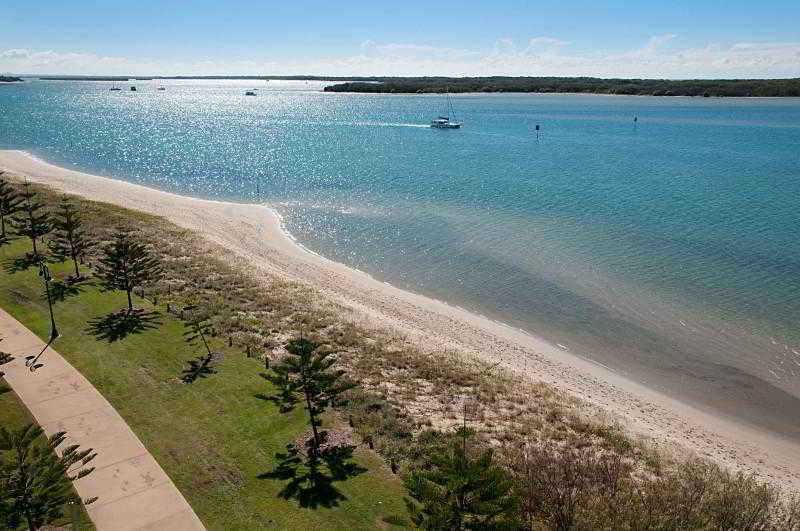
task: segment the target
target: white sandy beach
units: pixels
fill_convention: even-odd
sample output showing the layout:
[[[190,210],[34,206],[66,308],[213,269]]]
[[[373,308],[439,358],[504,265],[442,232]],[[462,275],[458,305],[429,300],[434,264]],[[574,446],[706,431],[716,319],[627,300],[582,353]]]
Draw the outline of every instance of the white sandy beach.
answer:
[[[660,444],[675,445],[738,470],[750,471],[789,490],[800,491],[800,444],[734,421],[713,415],[654,391],[643,385],[531,335],[442,302],[396,288],[361,272],[306,251],[283,232],[277,213],[264,206],[209,201],[179,196],[108,178],[73,171],[48,164],[20,151],[0,151],[0,168],[39,183],[47,184],[61,191],[161,216],[179,226],[193,230],[250,262],[254,268],[310,284],[338,302],[354,309],[375,325],[396,329],[407,335],[446,345],[483,358],[531,378],[552,383],[603,409],[633,432],[653,439]]]

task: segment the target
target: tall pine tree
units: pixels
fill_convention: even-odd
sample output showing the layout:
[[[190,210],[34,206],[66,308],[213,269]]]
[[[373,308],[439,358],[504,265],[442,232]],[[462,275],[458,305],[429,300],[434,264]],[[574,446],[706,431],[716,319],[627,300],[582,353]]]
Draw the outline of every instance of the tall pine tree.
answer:
[[[23,199],[10,182],[4,179],[0,178],[0,239],[6,239],[6,219],[9,218],[19,211],[20,205]],[[0,171],[0,177],[4,172]]]
[[[21,194],[21,200],[15,221],[18,234],[28,237],[32,243],[34,257],[38,255],[37,244],[37,240],[49,233],[52,229],[52,223],[49,213],[43,210],[44,205],[37,200],[36,194],[31,188],[30,182],[26,181],[23,185],[23,190]]]
[[[318,428],[321,424],[320,417],[335,396],[354,387],[354,384],[340,380],[345,371],[331,369],[337,360],[330,357],[334,352],[321,349],[321,345],[303,337],[290,340],[286,345],[287,355],[282,362],[273,367],[274,376],[269,379],[282,390],[284,401],[291,406],[297,399],[295,395],[300,395],[305,401],[313,436],[312,458],[317,456],[321,442]]]
[[[86,234],[82,227],[82,219],[69,198],[63,197],[53,223],[55,230],[54,238],[51,242],[51,247],[54,255],[62,262],[70,258],[73,262],[76,280],[80,279],[79,260],[93,247],[93,243]]]
[[[427,468],[413,471],[404,482],[412,499],[405,499],[414,525],[423,529],[440,531],[485,530],[510,530],[521,529],[517,498],[512,491],[512,484],[506,473],[493,462],[491,449],[480,452],[473,450],[468,443],[473,433],[466,428],[460,428],[454,438],[443,448],[439,448],[427,456]]]
[[[145,245],[132,240],[127,232],[120,232],[115,236],[115,240],[104,248],[104,254],[97,267],[97,273],[106,288],[124,290],[127,294],[129,314],[133,309],[131,293],[133,289],[147,283],[157,281],[161,276],[161,269],[158,259],[154,257]]]

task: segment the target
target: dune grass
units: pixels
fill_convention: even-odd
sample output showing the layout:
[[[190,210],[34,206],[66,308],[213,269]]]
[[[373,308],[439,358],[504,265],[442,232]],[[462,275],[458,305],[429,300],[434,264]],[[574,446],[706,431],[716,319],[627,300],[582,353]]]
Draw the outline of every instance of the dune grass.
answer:
[[[54,263],[50,265],[56,288],[55,314],[62,336],[52,346],[87,377],[120,413],[165,470],[209,529],[361,529],[392,528],[383,519],[405,519],[402,484],[378,455],[362,447],[335,463],[326,462],[316,472],[321,480],[312,488],[308,467],[286,453],[287,445],[308,429],[304,411],[299,408],[288,414],[280,413],[276,404],[266,399],[275,393],[270,383],[260,377],[264,361],[245,357],[240,349],[234,351],[218,338],[210,337],[212,350],[223,353],[212,367],[213,372],[186,384],[182,379],[193,360],[202,355],[201,346],[186,344],[184,321],[138,297],[134,303],[145,311],[139,322],[121,324],[108,316],[126,306],[124,293],[103,291],[91,279],[71,288],[59,283],[70,273],[70,265]],[[0,248],[0,305],[43,339],[49,336],[49,317],[42,284],[34,267],[25,267],[23,258],[31,243],[19,237]]]

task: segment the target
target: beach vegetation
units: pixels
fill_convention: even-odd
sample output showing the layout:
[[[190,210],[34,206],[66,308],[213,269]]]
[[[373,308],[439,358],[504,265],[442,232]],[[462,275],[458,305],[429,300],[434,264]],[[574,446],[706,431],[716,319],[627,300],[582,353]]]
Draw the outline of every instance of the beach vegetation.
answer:
[[[54,233],[50,241],[50,246],[53,256],[61,261],[72,260],[74,267],[74,281],[82,279],[78,263],[83,260],[89,250],[94,246],[94,242],[88,237],[84,229],[82,220],[73,203],[68,197],[63,197],[53,221]]]
[[[493,450],[488,448],[477,450],[472,446],[472,432],[466,428],[461,428],[445,445],[436,448],[425,457],[423,466],[412,471],[406,479],[405,483],[409,496],[406,500],[412,522],[419,528],[433,531],[466,530],[506,530],[521,529],[518,506],[518,500],[506,471],[493,462]]]
[[[95,469],[88,464],[97,456],[92,449],[80,450],[78,445],[70,445],[58,451],[66,439],[66,432],[58,432],[44,439],[42,427],[32,424],[28,424],[18,429],[10,429],[0,425],[0,520],[6,529],[16,529],[23,524],[30,530],[38,529],[44,525],[62,518],[64,507],[69,503],[88,505],[97,499],[80,500],[72,489],[72,482],[89,474]]]
[[[565,448],[552,440],[507,449],[504,456],[522,502],[522,514],[531,529],[547,528],[560,530],[581,529],[797,529],[800,524],[800,508],[796,500],[783,501],[778,490],[758,481],[751,475],[726,471],[708,461],[693,458],[683,461],[669,470],[659,474],[637,474],[634,463],[620,454],[595,452],[589,447]]]
[[[133,311],[132,293],[134,289],[143,285],[157,281],[161,274],[161,268],[158,260],[147,246],[132,239],[128,232],[123,231],[116,234],[113,241],[103,249],[103,254],[96,268],[97,275],[107,289],[125,291],[127,296],[128,310],[129,315]]]

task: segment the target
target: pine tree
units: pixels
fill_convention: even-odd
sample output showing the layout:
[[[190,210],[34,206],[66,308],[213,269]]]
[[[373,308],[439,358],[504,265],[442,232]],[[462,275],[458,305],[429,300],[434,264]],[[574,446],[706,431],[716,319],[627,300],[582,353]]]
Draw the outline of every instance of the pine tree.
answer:
[[[146,283],[158,280],[161,275],[161,269],[158,261],[149,251],[146,246],[131,239],[128,233],[120,232],[115,236],[115,240],[104,248],[104,254],[97,267],[97,273],[106,288],[124,290],[127,294],[129,314],[133,309],[131,294],[133,289]]]
[[[97,499],[79,500],[73,495],[71,482],[89,474],[95,469],[86,465],[96,457],[92,449],[80,451],[77,445],[67,446],[59,456],[56,449],[67,439],[64,432],[57,433],[46,439],[42,438],[43,431],[40,427],[31,424],[13,431],[0,426],[0,504],[0,525],[7,529],[17,529],[23,522],[31,531],[63,517],[62,508],[71,501],[89,504]]]
[[[518,511],[518,500],[512,491],[512,484],[505,472],[492,462],[492,451],[488,449],[482,452],[473,451],[468,444],[473,432],[461,427],[455,438],[443,448],[434,451],[426,458],[430,468],[413,471],[404,482],[412,499],[405,499],[412,519],[418,527],[429,530],[509,530],[521,528]]]
[[[210,327],[210,319],[200,311],[196,305],[190,305],[183,309],[189,314],[186,323],[188,330],[183,334],[186,342],[191,345],[194,345],[198,339],[201,341],[209,358],[213,356],[212,352],[206,338],[206,332]]]
[[[287,355],[282,362],[273,367],[274,377],[270,378],[282,391],[285,402],[291,405],[296,401],[296,395],[301,395],[305,401],[313,434],[312,456],[317,457],[321,442],[317,427],[321,425],[320,416],[338,394],[354,387],[352,383],[340,381],[345,371],[331,369],[337,360],[330,357],[334,352],[321,349],[321,345],[303,337],[290,340],[286,345]]]
[[[31,188],[30,183],[26,181],[23,185],[23,191],[21,194],[21,200],[15,222],[18,234],[25,236],[31,239],[34,257],[38,255],[37,246],[37,240],[51,231],[52,227],[50,215],[46,211],[42,211],[44,205],[36,199],[36,194]]]
[[[23,199],[17,191],[13,187],[10,182],[0,178],[0,239],[6,239],[6,219],[9,218],[19,211],[20,205]],[[0,171],[0,177],[4,172]]]
[[[63,262],[68,259],[73,260],[76,280],[80,279],[79,261],[94,245],[82,228],[82,219],[68,198],[64,197],[61,202],[59,209],[53,224],[55,229],[55,237],[50,244],[55,256]]]

